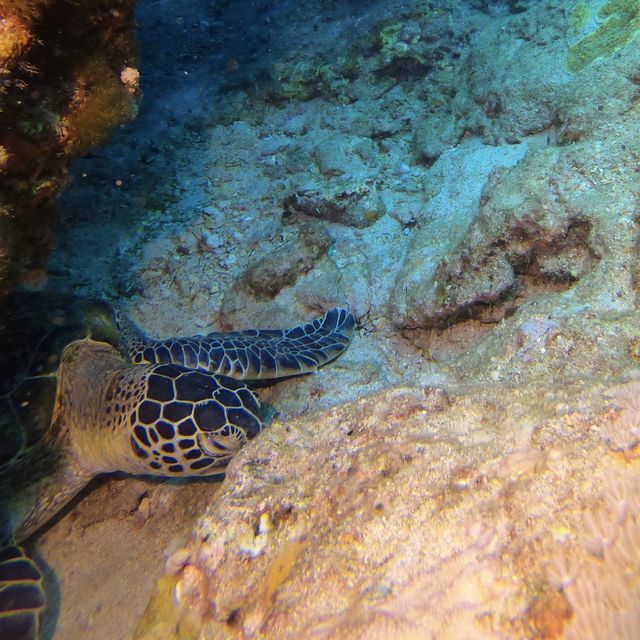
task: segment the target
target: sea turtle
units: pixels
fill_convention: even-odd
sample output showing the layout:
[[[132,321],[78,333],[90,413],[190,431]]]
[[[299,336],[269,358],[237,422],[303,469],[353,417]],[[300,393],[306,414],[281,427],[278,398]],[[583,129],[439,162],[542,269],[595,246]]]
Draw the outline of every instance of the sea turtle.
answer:
[[[339,307],[304,325],[285,330],[252,330],[164,340],[150,340],[127,319],[112,311],[106,303],[89,303],[70,298],[15,294],[5,303],[0,322],[0,411],[0,640],[37,638],[45,598],[40,571],[18,545],[60,509],[97,474],[116,471],[161,476],[203,476],[218,473],[245,441],[261,432],[260,406],[255,395],[241,380],[277,379],[312,372],[335,358],[349,346],[355,323],[352,313]]]

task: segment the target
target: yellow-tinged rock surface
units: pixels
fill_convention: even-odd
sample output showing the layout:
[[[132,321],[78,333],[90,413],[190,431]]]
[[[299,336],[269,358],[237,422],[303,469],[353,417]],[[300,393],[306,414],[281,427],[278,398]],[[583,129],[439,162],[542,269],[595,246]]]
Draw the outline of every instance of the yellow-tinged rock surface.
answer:
[[[560,392],[535,393],[516,388],[483,386],[445,390],[400,388],[296,421],[274,424],[231,463],[218,500],[200,520],[188,547],[170,567],[172,589],[163,577],[136,638],[150,638],[150,631],[168,620],[172,631],[162,638],[341,638],[518,638],[545,637],[592,637],[587,633],[625,623],[624,605],[593,613],[594,598],[605,596],[580,592],[582,576],[599,571],[611,584],[627,578],[623,561],[610,557],[611,537],[620,526],[626,536],[640,536],[639,508],[632,489],[640,478],[631,453],[622,454],[606,446],[606,426],[615,418],[621,401],[602,396],[598,413],[585,412],[579,395]],[[200,632],[193,637],[194,615]]]

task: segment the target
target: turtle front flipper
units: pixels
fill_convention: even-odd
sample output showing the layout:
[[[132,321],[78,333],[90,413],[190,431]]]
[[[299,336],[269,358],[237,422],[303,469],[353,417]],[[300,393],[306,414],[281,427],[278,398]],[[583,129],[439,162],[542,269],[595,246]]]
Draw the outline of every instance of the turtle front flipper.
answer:
[[[350,344],[356,320],[349,310],[342,308],[335,308],[311,322],[293,328],[280,330],[249,330],[224,333],[214,332],[207,335],[154,341],[145,337],[132,323],[122,316],[118,316],[118,324],[125,350],[133,363],[171,363],[212,373],[244,380],[274,379],[314,372],[340,355]]]
[[[38,638],[42,614],[45,604],[45,598],[41,572],[35,563],[27,557],[21,547],[11,545],[0,550],[0,640],[34,640]]]

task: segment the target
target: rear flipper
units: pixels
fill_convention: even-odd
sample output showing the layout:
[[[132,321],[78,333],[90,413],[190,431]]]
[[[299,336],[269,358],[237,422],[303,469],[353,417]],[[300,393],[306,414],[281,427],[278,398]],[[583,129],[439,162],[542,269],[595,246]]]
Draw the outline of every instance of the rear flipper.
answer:
[[[356,320],[348,309],[335,308],[307,324],[284,330],[249,330],[224,333],[214,332],[207,335],[163,340],[149,340],[126,318],[118,316],[118,325],[125,350],[132,362],[139,364],[170,363],[243,380],[275,379],[313,372],[338,357],[350,344]]]
[[[41,572],[35,563],[27,557],[21,547],[11,545],[0,550],[0,640],[36,640],[39,635],[42,614],[45,604],[45,598]]]

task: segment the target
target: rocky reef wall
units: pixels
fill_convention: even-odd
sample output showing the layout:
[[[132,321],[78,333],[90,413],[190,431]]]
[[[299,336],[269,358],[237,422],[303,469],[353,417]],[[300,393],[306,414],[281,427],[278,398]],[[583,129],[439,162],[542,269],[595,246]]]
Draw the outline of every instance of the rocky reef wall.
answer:
[[[104,140],[113,127],[125,122],[135,115],[138,89],[137,54],[132,28],[133,0],[105,2],[54,0],[1,0],[0,5],[0,292],[20,281],[27,286],[38,287],[46,276],[42,269],[52,242],[50,226],[56,215],[55,200],[67,181],[67,170],[71,159]]]

